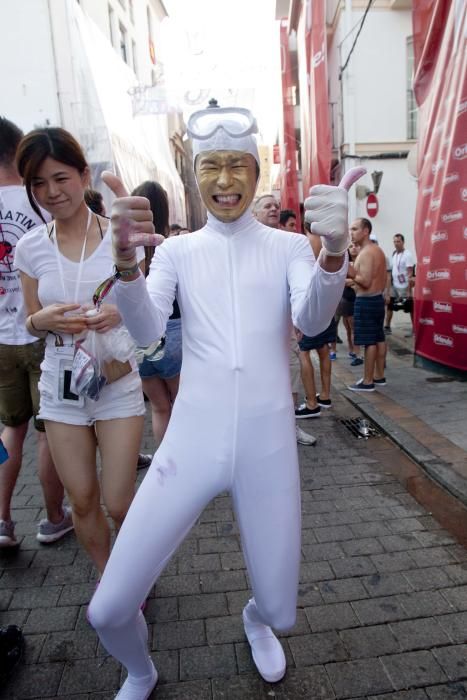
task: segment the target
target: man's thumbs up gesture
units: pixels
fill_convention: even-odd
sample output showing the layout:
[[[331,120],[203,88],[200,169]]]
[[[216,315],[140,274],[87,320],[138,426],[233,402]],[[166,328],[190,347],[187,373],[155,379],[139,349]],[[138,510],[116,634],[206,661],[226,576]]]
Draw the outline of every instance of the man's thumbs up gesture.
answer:
[[[304,201],[305,215],[305,221],[310,224],[310,232],[321,237],[323,247],[329,255],[337,257],[343,255],[346,251],[349,243],[348,224],[348,189],[367,171],[361,167],[356,167],[351,169],[346,173],[338,186],[318,185],[311,188],[309,192],[310,196]]]
[[[128,270],[137,267],[136,252],[136,246],[157,246],[165,240],[163,235],[155,234],[153,222],[153,216],[148,198],[138,196],[129,196],[121,180],[115,174],[105,170],[102,174],[102,180],[117,197],[112,205],[111,216],[112,241],[114,261],[118,270]]]

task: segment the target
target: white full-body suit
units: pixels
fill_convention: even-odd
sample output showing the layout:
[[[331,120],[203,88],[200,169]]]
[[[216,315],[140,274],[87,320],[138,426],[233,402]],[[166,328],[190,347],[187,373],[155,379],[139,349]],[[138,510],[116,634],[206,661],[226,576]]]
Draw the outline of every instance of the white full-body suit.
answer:
[[[290,322],[311,337],[327,327],[342,295],[347,263],[337,273],[326,273],[314,259],[307,237],[262,226],[248,211],[234,222],[225,224],[210,216],[204,229],[189,235],[171,238],[157,248],[148,279],[117,283],[117,303],[126,325],[139,345],[146,346],[162,335],[176,295],[183,318],[183,362],[180,387],[168,429],[125,520],[99,586],[89,608],[89,617],[106,648],[137,677],[148,673],[147,628],[139,607],[159,574],[208,503],[223,490],[231,493],[254,597],[262,622],[280,631],[294,626],[300,557],[300,485],[289,369]]]

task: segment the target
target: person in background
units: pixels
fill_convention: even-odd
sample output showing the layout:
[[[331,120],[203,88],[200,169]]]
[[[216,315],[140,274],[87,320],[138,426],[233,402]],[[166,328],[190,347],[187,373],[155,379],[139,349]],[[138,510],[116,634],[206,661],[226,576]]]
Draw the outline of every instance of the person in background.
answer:
[[[393,237],[394,249],[388,268],[388,281],[387,286],[389,293],[386,298],[387,302],[387,306],[384,330],[387,334],[391,334],[391,324],[393,313],[396,308],[402,308],[404,312],[410,314],[412,329],[407,337],[413,336],[413,289],[415,281],[414,276],[414,262],[412,253],[405,248],[405,239],[403,234],[398,233]]]
[[[168,237],[171,237],[180,235],[180,231],[182,231],[182,227],[179,224],[175,223],[169,226]]]
[[[353,280],[347,278],[342,298],[338,306],[335,318],[337,326],[341,318],[346,332],[348,348],[348,356],[351,360],[350,365],[355,366],[363,364],[363,360],[360,356],[359,348],[354,344],[353,337],[354,333],[353,326],[355,295],[356,297]],[[354,263],[360,249],[356,244],[349,245],[349,262]],[[337,346],[334,342],[331,347],[331,351],[330,356],[332,361],[337,358]]]
[[[84,199],[86,204],[91,211],[103,217],[107,216],[106,215],[106,211],[103,196],[99,191],[88,188],[85,192]]]
[[[294,211],[290,209],[285,209],[280,211],[279,224],[279,228],[283,230],[289,230],[287,231],[297,232],[297,220],[296,215]]]
[[[381,248],[370,240],[372,225],[367,218],[357,218],[350,227],[351,238],[353,243],[360,245],[360,251],[353,265],[349,265],[347,276],[354,282],[356,293],[354,309],[354,342],[360,346],[364,346],[364,377],[347,388],[353,391],[360,392],[371,392],[375,390],[375,385],[384,386],[386,382],[384,371],[386,349],[385,336],[383,327],[385,306],[383,293],[386,281],[386,258]]]
[[[109,220],[93,214],[84,201],[84,193],[89,183],[90,171],[81,148],[70,133],[60,128],[36,129],[22,138],[17,151],[18,170],[24,181],[31,206],[39,215],[41,205],[54,220],[29,232],[17,243],[15,262],[20,271],[27,316],[26,327],[30,335],[46,339],[45,357],[41,366],[39,418],[44,420],[50,450],[71,504],[76,535],[101,576],[110,553],[111,533],[106,516],[101,506],[101,489],[104,504],[118,531],[134,496],[137,456],[143,429],[145,410],[140,378],[134,359],[122,364],[120,376],[102,386],[98,400],[76,395],[71,388],[71,370],[77,336],[89,331],[103,334],[121,326],[121,317],[115,304],[111,303],[113,288],[95,315],[87,316],[85,312],[92,307],[95,290],[114,274],[111,234]],[[100,483],[96,463],[96,437],[101,458]],[[141,264],[145,253],[138,248],[137,258]]]
[[[44,342],[26,330],[24,297],[21,289],[20,274],[14,263],[15,247],[21,238],[43,222],[42,217],[50,218],[45,211],[35,210],[31,207],[15,162],[16,151],[23,134],[16,125],[4,117],[0,118],[0,284],[4,292],[0,297],[0,418],[4,427],[2,436],[7,456],[0,469],[0,548],[18,546],[18,541],[15,535],[15,524],[11,518],[11,501],[21,467],[23,447],[30,419],[33,418],[37,437],[37,458],[38,474],[43,493],[47,517],[39,522],[37,540],[45,544],[58,540],[73,528],[70,508],[63,506],[64,489],[56,471],[48,446],[43,422],[37,419],[39,404],[38,384],[40,375],[40,367],[44,354]]]
[[[276,228],[291,231],[280,226],[279,204],[275,197],[271,194],[266,194],[258,197],[255,201],[252,208],[253,216],[261,223],[271,228]],[[298,404],[298,399],[301,388],[300,349],[297,340],[303,336],[298,330],[292,327],[291,330],[289,364],[291,379],[291,384],[294,407],[297,408]],[[306,446],[314,446],[317,441],[315,437],[306,432],[298,425],[296,425],[296,435],[297,443]]]
[[[254,200],[252,211],[253,215],[260,223],[273,228],[278,228],[279,226],[280,204],[273,194],[268,193],[261,195]]]
[[[153,432],[157,449],[162,441],[169,422],[174,402],[178,392],[182,359],[182,347],[181,314],[176,298],[173,304],[172,313],[168,320],[165,335],[164,353],[162,357],[154,362],[147,355],[139,368],[144,393],[149,399],[151,406]],[[149,200],[152,213],[155,232],[168,237],[168,229],[169,211],[167,194],[159,183],[151,181],[146,181],[133,190],[132,196],[143,196]],[[150,253],[150,263],[155,249],[151,248]],[[146,266],[146,275],[149,274],[150,266]]]

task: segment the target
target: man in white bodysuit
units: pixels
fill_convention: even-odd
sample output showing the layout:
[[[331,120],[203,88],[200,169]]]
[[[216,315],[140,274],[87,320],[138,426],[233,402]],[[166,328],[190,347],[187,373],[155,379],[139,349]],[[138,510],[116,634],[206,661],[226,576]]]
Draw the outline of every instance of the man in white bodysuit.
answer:
[[[129,675],[117,697],[121,700],[147,700],[158,679],[147,648],[147,627],[140,607],[156,579],[209,502],[224,489],[231,492],[253,595],[242,613],[245,630],[258,671],[267,682],[280,681],[286,666],[283,650],[272,630],[288,631],[295,623],[300,557],[300,485],[289,369],[290,320],[307,335],[316,335],[327,327],[341,297],[347,270],[347,189],[322,186],[306,201],[313,230],[324,238],[323,250],[316,262],[307,238],[264,226],[254,219],[250,211],[259,173],[259,159],[254,136],[255,120],[247,110],[216,108],[194,113],[187,124],[193,143],[196,176],[201,196],[209,212],[206,226],[189,236],[170,238],[157,248],[146,282],[135,266],[135,244],[155,243],[149,205],[145,198],[127,197],[117,178],[109,173],[105,180],[118,196],[111,214],[117,272],[117,302],[125,323],[138,344],[146,347],[162,335],[176,296],[183,319],[183,360],[181,384],[168,429],[124,522],[101,581],[87,612],[106,649],[126,666]]]

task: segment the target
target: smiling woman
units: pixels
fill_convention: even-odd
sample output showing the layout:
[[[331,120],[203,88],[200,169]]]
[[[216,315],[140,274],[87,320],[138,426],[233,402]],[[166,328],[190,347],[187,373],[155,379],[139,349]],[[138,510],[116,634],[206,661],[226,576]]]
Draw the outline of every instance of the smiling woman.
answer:
[[[104,333],[122,324],[115,304],[102,304],[98,313],[88,317],[86,311],[91,308],[94,290],[114,272],[109,221],[92,213],[85,204],[84,195],[90,179],[88,166],[81,148],[72,135],[59,127],[31,131],[20,142],[17,153],[18,170],[24,181],[31,205],[40,216],[40,206],[51,214],[53,221],[30,231],[17,243],[15,261],[20,273],[28,319],[25,324],[31,335],[46,338],[45,358],[41,366],[39,415],[44,421],[51,454],[70,501],[76,534],[101,574],[110,553],[110,530],[100,503],[100,488],[96,467],[96,437],[101,456],[101,476],[103,500],[116,528],[120,527],[132,499],[139,445],[142,433],[144,405],[139,375],[134,361],[128,365],[128,371],[117,380],[104,386],[97,401],[76,394],[71,382],[76,335],[82,340],[87,332]]]

